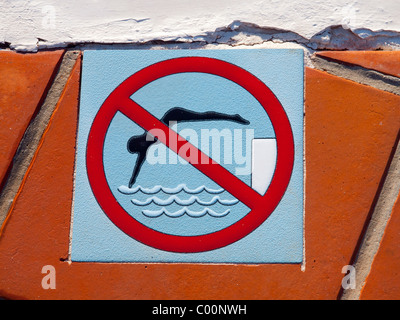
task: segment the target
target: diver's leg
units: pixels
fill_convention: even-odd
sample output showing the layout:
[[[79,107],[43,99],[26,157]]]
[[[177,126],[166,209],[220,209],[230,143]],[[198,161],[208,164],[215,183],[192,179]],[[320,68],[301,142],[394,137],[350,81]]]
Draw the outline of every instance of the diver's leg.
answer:
[[[133,171],[132,175],[129,182],[129,188],[131,188],[135,182],[141,167],[142,166],[146,156],[146,152],[140,152],[142,153],[138,153],[138,156],[136,162],[135,167]]]

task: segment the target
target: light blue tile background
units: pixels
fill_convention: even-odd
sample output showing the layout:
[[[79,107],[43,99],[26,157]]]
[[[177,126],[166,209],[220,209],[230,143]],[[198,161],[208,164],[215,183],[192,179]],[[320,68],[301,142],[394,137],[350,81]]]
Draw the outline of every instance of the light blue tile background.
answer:
[[[303,251],[303,50],[236,50],[156,50],[152,51],[130,50],[85,51],[83,61],[81,99],[79,117],[73,225],[71,257],[73,261],[140,262],[199,262],[222,263],[301,263]],[[105,99],[120,83],[140,69],[156,62],[181,56],[202,56],[216,58],[238,65],[261,79],[275,94],[285,109],[292,126],[295,142],[295,163],[290,184],[282,200],[274,212],[260,227],[244,238],[229,246],[208,252],[188,254],[171,253],[152,248],[136,241],[119,230],[102,211],[92,193],[86,174],[85,157],[87,139],[93,119]],[[212,75],[195,73],[173,75],[157,80],[141,89],[131,98],[159,118],[171,107],[182,107],[197,111],[216,111],[231,114],[238,113],[251,122],[249,126],[223,121],[211,121],[210,128],[254,129],[254,138],[274,138],[274,132],[268,117],[256,100],[241,87],[225,79]],[[241,203],[232,207],[229,215],[223,218],[215,218],[208,216],[193,218],[186,216],[179,218],[171,218],[164,216],[157,218],[147,218],[129,201],[134,197],[121,194],[117,187],[127,185],[136,157],[126,151],[126,142],[131,136],[143,133],[142,129],[119,112],[110,124],[105,143],[104,162],[107,180],[114,195],[127,212],[140,222],[154,229],[173,234],[185,235],[202,234],[217,231],[230,225],[248,213],[249,209]],[[215,183],[188,164],[151,166],[145,162],[135,185],[150,187],[159,184],[170,188],[184,182],[192,189],[203,184],[210,188],[219,188]],[[179,131],[188,127],[199,132],[205,125],[200,123],[179,123]],[[250,175],[237,176],[250,186]],[[237,165],[223,165],[234,174]],[[226,199],[235,199],[225,191],[221,196]]]

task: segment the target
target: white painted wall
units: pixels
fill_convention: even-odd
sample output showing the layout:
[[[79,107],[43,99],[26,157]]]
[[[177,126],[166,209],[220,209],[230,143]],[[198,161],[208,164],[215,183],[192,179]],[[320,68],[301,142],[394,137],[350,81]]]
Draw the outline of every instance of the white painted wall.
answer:
[[[290,30],[308,38],[330,25],[343,24],[353,28],[367,28],[373,30],[391,30],[400,31],[400,0],[372,0],[357,1],[335,0],[295,0],[288,1],[278,0],[147,0],[6,0],[0,0],[0,43],[10,43],[12,48],[23,50],[35,50],[38,41],[50,46],[78,42],[119,43],[145,41],[157,39],[168,40],[189,39],[226,26],[236,20],[253,23],[262,26]]]

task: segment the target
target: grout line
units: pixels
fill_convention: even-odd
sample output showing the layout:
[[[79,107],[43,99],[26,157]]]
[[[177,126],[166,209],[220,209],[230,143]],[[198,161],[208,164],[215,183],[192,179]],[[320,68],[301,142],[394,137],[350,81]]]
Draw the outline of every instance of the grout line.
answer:
[[[306,222],[305,220],[306,216],[305,212],[306,208],[306,172],[307,168],[306,167],[306,132],[305,127],[306,129],[306,112],[305,107],[306,109],[306,80],[305,69],[304,67],[303,74],[303,160],[302,158],[303,164],[303,218],[303,255],[303,260],[301,266],[301,271],[304,272],[306,271],[306,236],[305,238],[306,230]]]
[[[71,212],[70,227],[68,247],[67,258],[65,260],[70,266],[72,262],[72,243],[73,229],[74,215],[75,201],[76,179],[77,156],[78,150],[78,144],[79,138],[78,140],[79,130],[79,119],[80,111],[79,113],[80,105],[81,90],[82,78],[82,70],[81,68],[79,83],[78,104],[77,120],[76,123],[76,130],[75,135],[76,133],[75,146],[74,162],[73,181],[73,189],[72,193]],[[84,52],[81,51],[80,58],[83,63]],[[80,67],[82,68],[82,62]]]
[[[20,193],[33,163],[40,148],[43,142],[43,138],[48,129],[48,126],[55,111],[58,105],[58,101],[64,92],[65,85],[68,80],[74,65],[79,55],[79,51],[67,51],[64,55],[56,76],[39,111],[31,121],[19,145],[13,160],[11,169],[7,180],[4,185],[0,195],[0,237],[11,214],[11,212],[15,204],[15,200]]]
[[[353,265],[356,271],[356,289],[343,290],[340,300],[359,300],[367,278],[371,270],[374,259],[379,249],[381,243],[384,236],[387,225],[400,190],[400,131],[395,144],[395,151],[388,163],[389,167],[386,176],[383,177],[383,184],[372,212],[371,218],[368,224],[355,258]]]
[[[317,56],[313,56],[311,60],[315,68],[317,69],[348,80],[373,87],[377,89],[392,93],[393,94],[400,95],[400,78],[385,74],[377,71],[364,68],[360,66],[354,65],[348,63],[335,61]]]

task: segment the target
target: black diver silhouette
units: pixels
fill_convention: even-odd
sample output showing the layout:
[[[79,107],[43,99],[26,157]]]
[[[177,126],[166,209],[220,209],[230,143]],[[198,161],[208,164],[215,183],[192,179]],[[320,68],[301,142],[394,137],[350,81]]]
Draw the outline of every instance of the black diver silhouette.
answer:
[[[236,122],[241,124],[248,125],[250,122],[239,115],[240,114],[231,115],[215,112],[198,112],[176,107],[168,110],[160,120],[162,122],[167,125],[172,121],[178,122],[201,121],[211,121],[215,120]],[[151,140],[147,140],[147,131],[144,134],[131,137],[128,141],[127,148],[130,153],[137,153],[138,155],[132,175],[129,182],[129,189],[134,184],[139,173],[141,167],[145,159],[148,148],[153,144],[157,142],[157,139]]]

